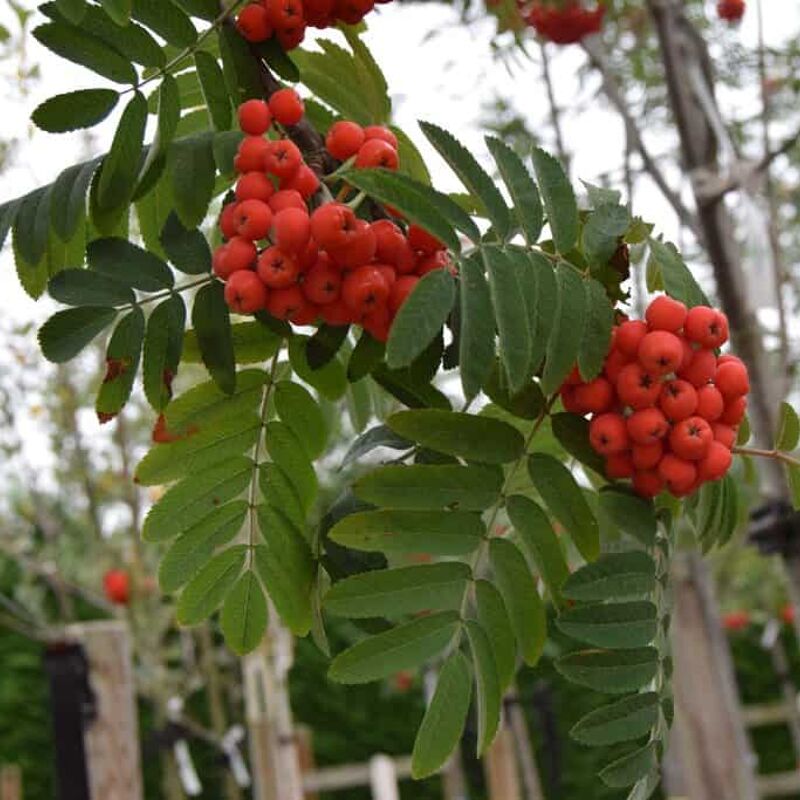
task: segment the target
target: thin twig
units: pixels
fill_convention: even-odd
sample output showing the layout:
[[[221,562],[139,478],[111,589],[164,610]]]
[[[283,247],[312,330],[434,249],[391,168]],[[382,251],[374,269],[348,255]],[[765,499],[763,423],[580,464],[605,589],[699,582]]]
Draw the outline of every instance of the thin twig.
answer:
[[[792,456],[785,452],[775,449],[771,450],[767,449],[740,447],[734,447],[732,452],[739,455],[769,458],[775,460],[779,461],[794,467],[800,467],[800,460]]]

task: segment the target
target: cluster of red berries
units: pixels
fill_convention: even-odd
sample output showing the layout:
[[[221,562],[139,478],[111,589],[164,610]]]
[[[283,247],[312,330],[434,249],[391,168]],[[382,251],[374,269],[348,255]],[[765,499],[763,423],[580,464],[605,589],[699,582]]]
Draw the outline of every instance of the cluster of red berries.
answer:
[[[443,244],[417,225],[409,225],[405,231],[389,218],[371,222],[359,218],[349,205],[333,201],[311,210],[320,180],[304,162],[300,151],[290,139],[268,139],[264,136],[274,120],[283,125],[294,125],[302,115],[302,102],[293,90],[285,89],[273,94],[268,103],[250,99],[239,108],[239,124],[245,133],[234,162],[239,177],[234,200],[223,207],[219,222],[225,242],[214,252],[213,270],[226,283],[225,298],[231,309],[243,315],[265,310],[274,317],[300,325],[313,325],[321,320],[330,325],[360,324],[375,338],[385,342],[395,315],[424,273],[451,265]],[[390,129],[378,126],[363,127],[345,120],[332,125],[325,144],[335,159],[354,158],[356,167],[398,167],[397,141]]]
[[[681,303],[667,296],[659,296],[648,307],[645,320],[626,320],[614,328],[611,347],[600,376],[584,383],[575,369],[560,391],[565,410],[583,415],[591,413],[590,436],[591,447],[605,458],[606,476],[611,479],[632,479],[634,490],[643,497],[654,497],[665,489],[680,498],[696,491],[703,482],[721,479],[730,468],[737,431],[746,411],[749,382],[746,366],[734,355],[717,355],[716,350],[728,340],[728,323],[724,313],[702,305],[689,310]]]
[[[722,19],[731,22],[738,22],[743,18],[746,8],[745,0],[718,0],[717,7],[718,16]]]
[[[586,8],[577,0],[564,0],[564,2],[554,3],[550,0],[535,0],[529,5],[523,1],[522,6],[523,19],[530,25],[546,40],[562,45],[577,43],[587,36],[601,31],[605,8],[600,2],[593,8]]]
[[[244,38],[253,43],[263,42],[275,37],[286,51],[296,48],[304,39],[307,27],[313,27],[322,29],[336,25],[338,21],[353,25],[359,23],[373,9],[376,4],[390,2],[390,0],[259,0],[248,4],[238,15],[236,23],[238,29]]]

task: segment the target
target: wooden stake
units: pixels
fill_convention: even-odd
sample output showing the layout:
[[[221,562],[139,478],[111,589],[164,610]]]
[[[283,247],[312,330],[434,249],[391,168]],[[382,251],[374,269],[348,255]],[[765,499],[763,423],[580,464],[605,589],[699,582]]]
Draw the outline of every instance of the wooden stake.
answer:
[[[377,754],[370,761],[370,784],[372,792],[373,800],[400,800],[399,790],[398,786],[394,760],[386,755]]]
[[[22,775],[21,768],[17,765],[3,765],[0,769],[0,800],[22,800]]]
[[[504,724],[485,757],[484,765],[488,787],[488,795],[491,800],[522,800],[522,796],[514,743],[514,737],[509,729]]]
[[[517,693],[516,689],[507,696],[508,720],[515,744],[524,787],[524,795],[527,800],[545,800],[536,761],[534,749],[532,744],[526,718]]]
[[[672,628],[675,702],[682,771],[688,795],[692,800],[755,800],[759,797],[753,772],[754,760],[745,731],[728,643],[719,623],[719,615],[705,566],[697,553],[676,555],[673,566],[674,608]]]
[[[313,732],[310,727],[303,725],[297,727],[296,731],[298,758],[302,775],[305,783],[306,776],[316,773],[316,765],[313,747]],[[304,792],[305,800],[319,800],[319,796],[317,792],[306,788]]]
[[[135,691],[128,627],[123,621],[113,620],[70,625],[66,630],[68,637],[81,643],[85,651],[90,667],[89,681],[96,698],[97,718],[88,725],[84,735],[92,800],[142,800],[143,793]]]

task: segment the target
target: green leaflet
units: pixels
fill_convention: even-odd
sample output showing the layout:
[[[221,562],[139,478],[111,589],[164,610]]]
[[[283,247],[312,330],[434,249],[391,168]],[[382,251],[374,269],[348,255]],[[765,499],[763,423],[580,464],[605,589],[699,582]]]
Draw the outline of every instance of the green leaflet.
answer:
[[[573,638],[597,647],[616,649],[643,647],[651,643],[655,636],[657,628],[657,608],[653,603],[646,601],[631,601],[622,603],[602,603],[576,607],[562,611],[557,620],[557,625],[562,632]]]
[[[567,530],[579,551],[588,562],[597,558],[600,552],[599,525],[573,476],[563,464],[552,456],[542,453],[534,453],[528,460],[528,471],[535,487],[550,510]]]
[[[502,472],[483,466],[429,465],[398,466],[382,467],[360,478],[354,485],[355,495],[367,502],[398,509],[440,509],[451,506],[463,511],[480,511],[492,505],[499,496],[502,483]]]
[[[224,503],[238,496],[248,486],[254,466],[251,459],[241,456],[217,464],[210,468],[183,480],[168,490],[150,510],[144,522],[142,536],[145,541],[161,541],[176,537],[191,527]]]
[[[489,379],[495,355],[495,324],[491,296],[480,256],[477,254],[466,258],[461,263],[460,312],[459,362],[462,385],[465,397],[469,400],[473,399]]]
[[[675,246],[671,243],[664,243],[650,237],[648,241],[651,253],[651,261],[659,271],[666,293],[672,297],[683,302],[689,307],[700,305],[709,305],[709,301],[695,279]]]
[[[94,126],[107,117],[115,107],[119,99],[119,93],[109,89],[85,89],[55,96],[47,100],[36,108],[32,114],[32,120],[40,129],[53,133],[61,133]]]
[[[656,692],[647,692],[627,697],[612,704],[595,709],[578,721],[570,732],[571,737],[583,744],[591,746],[606,746],[643,737],[657,723],[659,711],[659,698]]]
[[[288,348],[291,365],[298,378],[312,386],[326,398],[333,401],[340,399],[346,392],[348,383],[344,367],[338,358],[334,358],[323,367],[313,371],[308,362],[306,347],[309,338],[295,334],[289,340]]]
[[[524,661],[531,666],[536,664],[541,655],[546,638],[546,614],[536,584],[529,570],[524,557],[512,542],[504,539],[495,538],[490,541],[489,553],[491,565]]]
[[[479,624],[471,619],[463,623],[468,639],[475,669],[478,718],[478,732],[477,755],[482,756],[493,742],[499,727],[502,696],[501,686],[498,678],[495,660],[487,634]]]
[[[305,512],[295,489],[285,472],[278,466],[269,462],[260,464],[259,475],[259,484],[263,498],[270,505],[281,510],[291,523],[301,530],[305,524]]]
[[[261,323],[257,321],[250,322],[239,322],[231,325],[231,335],[235,356],[235,360],[237,365],[261,364],[274,356],[282,342],[280,338]],[[183,339],[183,351],[182,362],[196,364],[202,363],[202,357],[199,347],[196,333],[192,328],[185,332]]]
[[[215,282],[202,286],[195,297],[192,313],[192,321],[203,361],[211,376],[225,393],[231,394],[235,391],[236,383],[235,357],[231,332],[230,313],[224,298],[224,289],[222,283]]]
[[[284,380],[276,383],[274,387],[274,400],[276,410],[282,421],[287,424],[303,446],[309,458],[313,460],[319,458],[323,453],[327,439],[327,427],[322,412],[311,394],[299,384]]]
[[[130,397],[140,360],[145,329],[145,319],[141,308],[136,307],[119,321],[110,339],[106,354],[106,373],[96,399],[96,411],[102,423],[117,415]]]
[[[486,531],[479,514],[463,511],[426,511],[378,510],[352,514],[337,522],[328,535],[335,542],[349,548],[370,552],[401,553],[429,553],[435,555],[464,555],[475,551]]]
[[[532,151],[532,159],[554,243],[559,253],[565,254],[576,245],[578,233],[578,212],[576,199],[571,185],[560,163],[553,157],[536,146]]]
[[[360,684],[382,679],[390,676],[401,670],[414,668],[439,654],[451,640],[460,623],[458,612],[446,611],[417,619],[365,639],[341,653],[332,661],[328,677],[337,682],[347,684]]]
[[[203,135],[187,137],[173,141],[167,152],[167,172],[170,178],[177,215],[185,227],[189,229],[198,227],[205,217],[214,192],[216,169],[213,151],[213,134],[208,133]]]
[[[646,547],[650,547],[654,544],[657,530],[657,522],[653,504],[628,491],[614,488],[607,488],[599,493],[600,506],[604,512],[618,528],[632,536]]]
[[[651,647],[637,649],[608,651],[598,650],[578,651],[562,657],[556,661],[556,669],[569,680],[595,690],[611,694],[619,694],[636,690],[647,684],[655,677],[658,667],[658,651]]]
[[[211,252],[206,239],[202,232],[196,229],[187,229],[183,224],[175,212],[171,212],[167,218],[159,237],[164,251],[175,268],[184,273],[193,275],[205,273],[211,271],[212,261]],[[246,323],[254,325],[257,323]]]
[[[211,122],[215,130],[222,131],[230,129],[232,121],[232,110],[229,96],[225,87],[223,73],[215,57],[202,50],[197,50],[194,55],[195,64],[203,95]]]
[[[437,772],[445,763],[460,741],[469,709],[472,692],[472,681],[469,664],[461,652],[457,651],[451,654],[440,670],[436,689],[416,736],[412,757],[412,771],[414,779],[422,779]]]
[[[436,409],[420,409],[396,412],[386,420],[387,426],[400,436],[417,442],[427,448],[468,460],[496,464],[508,463],[517,459],[523,454],[524,442],[523,437],[516,429],[505,423],[491,418],[466,413],[452,412]]]
[[[574,600],[588,602],[650,594],[655,588],[656,574],[655,563],[649,555],[641,550],[628,552],[605,554],[594,562],[581,568],[569,576],[562,589],[564,596]]]
[[[615,761],[600,771],[599,776],[606,785],[615,788],[623,788],[631,785],[658,768],[658,760],[656,750],[656,743],[651,742],[646,745]]]
[[[143,381],[145,394],[152,407],[157,411],[163,411],[172,398],[172,382],[178,370],[181,359],[186,313],[184,302],[180,295],[173,295],[155,307],[148,318],[143,355]]]
[[[495,660],[501,690],[508,688],[516,672],[516,663],[517,647],[515,635],[503,597],[491,582],[479,579],[475,584],[475,597],[478,622],[488,637]]]
[[[592,469],[599,475],[604,475],[604,460],[591,446],[589,440],[589,421],[580,415],[563,412],[551,416],[551,427],[554,435],[565,451],[583,465]]]
[[[220,624],[227,646],[238,655],[243,655],[255,649],[261,640],[266,630],[268,618],[267,604],[259,580],[253,572],[249,570],[242,574],[226,596],[220,618]]]
[[[283,422],[274,421],[267,424],[265,432],[265,440],[266,448],[273,462],[279,466],[291,481],[305,512],[309,511],[316,497],[318,488],[317,478],[313,466],[305,452],[301,443],[290,428]]]
[[[48,319],[40,329],[38,335],[39,344],[45,358],[56,363],[62,363],[70,360],[80,353],[91,341],[111,324],[117,315],[117,311],[113,308],[98,306],[86,306],[58,312]]]
[[[619,242],[627,231],[630,224],[630,216],[628,210],[617,203],[608,202],[598,206],[594,211],[590,212],[585,222],[582,234],[583,250],[590,264],[599,267],[604,266],[612,257],[617,249]]]
[[[584,284],[586,295],[586,310],[587,314],[583,334],[578,353],[578,364],[581,376],[586,381],[592,380],[601,372],[605,359],[609,351],[614,314],[613,308],[602,285],[594,279],[588,279]]]
[[[226,596],[236,582],[244,566],[248,550],[247,545],[238,545],[227,549],[213,557],[195,576],[184,589],[179,599],[176,611],[178,622],[183,625],[195,625],[207,618],[222,604]]]
[[[119,237],[110,237],[93,240],[87,247],[87,260],[91,269],[128,287],[146,292],[154,292],[174,287],[174,277],[167,264],[153,254]]]
[[[48,292],[53,299],[63,304],[73,306],[117,306],[131,304],[135,301],[135,296],[131,289],[112,278],[83,269],[68,269],[60,272],[50,279],[48,286]]]
[[[781,405],[780,416],[775,446],[777,450],[790,452],[796,449],[800,440],[800,420],[796,412],[790,404],[783,402]]]
[[[96,159],[89,162],[77,164],[62,171],[53,185],[51,200],[51,221],[53,230],[62,242],[67,242],[71,240],[85,220],[86,212],[86,198],[89,186],[100,160]],[[81,237],[81,247],[84,247],[83,237]]]

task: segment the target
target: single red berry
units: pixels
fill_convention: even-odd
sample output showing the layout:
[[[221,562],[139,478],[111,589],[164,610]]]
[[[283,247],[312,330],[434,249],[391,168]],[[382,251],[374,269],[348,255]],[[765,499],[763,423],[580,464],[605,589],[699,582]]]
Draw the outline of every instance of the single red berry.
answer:
[[[341,298],[329,303],[321,306],[320,311],[322,318],[328,325],[335,326],[342,326],[356,321],[354,313],[350,309]]]
[[[716,372],[716,359],[714,351],[706,349],[701,349],[694,352],[691,362],[686,366],[682,366],[678,373],[678,377],[686,380],[697,388],[702,386],[713,380]]]
[[[696,306],[689,310],[684,325],[684,333],[688,339],[695,342],[708,349],[713,349],[721,346],[727,339],[728,329],[727,320],[720,312],[706,306]]]
[[[266,10],[263,5],[256,3],[251,3],[244,8],[237,16],[236,27],[244,38],[248,41],[256,43],[265,41],[271,37],[273,32],[269,17]]]
[[[397,279],[397,274],[394,268],[390,265],[378,263],[372,265],[380,272],[389,288],[390,293]]]
[[[275,187],[268,177],[260,171],[246,173],[240,177],[236,184],[235,193],[238,201],[253,200],[259,200],[267,203],[275,192]]]
[[[380,342],[384,342],[388,341],[392,320],[386,306],[378,306],[372,311],[362,317],[361,322],[362,327],[375,339]]]
[[[740,21],[744,15],[746,8],[745,0],[718,0],[717,7],[718,14],[720,18],[728,22],[733,23]]]
[[[376,255],[376,238],[369,223],[363,220],[357,219],[355,223],[355,228],[349,242],[342,248],[327,248],[336,266],[342,269],[353,269],[370,263]]]
[[[285,190],[295,190],[305,199],[312,197],[320,187],[320,181],[316,173],[307,164],[301,164],[295,172],[287,178],[280,179],[280,189]]]
[[[263,170],[265,166],[265,160],[267,152],[269,148],[269,141],[261,137],[251,136],[247,136],[240,142],[234,162],[234,167],[237,172],[244,173]]]
[[[365,141],[365,131],[361,126],[354,122],[347,120],[342,120],[333,124],[326,135],[326,148],[333,157],[341,161],[345,161],[355,155]]]
[[[637,470],[633,476],[633,488],[636,493],[642,497],[647,498],[654,498],[663,491],[664,486],[664,482],[657,470]]]
[[[321,260],[307,272],[302,283],[302,291],[310,301],[319,305],[325,305],[339,299],[342,280],[341,272],[331,267],[327,261]]]
[[[446,250],[441,250],[431,255],[422,256],[418,259],[415,270],[416,273],[420,278],[429,272],[441,269],[449,269],[452,265],[451,260]]]
[[[267,172],[274,175],[280,179],[289,178],[299,169],[302,163],[302,155],[299,149],[291,140],[285,139],[268,141],[263,160],[264,168]]]
[[[701,417],[693,416],[679,422],[672,429],[669,439],[671,449],[679,458],[692,461],[701,459],[705,456],[714,437],[709,423]]]
[[[648,371],[659,375],[663,375],[674,372],[678,369],[683,359],[683,348],[679,339],[675,334],[659,330],[647,334],[642,340],[639,347],[637,356],[639,361]]]
[[[750,388],[748,372],[746,368],[743,364],[732,361],[728,361],[718,367],[714,380],[715,385],[726,401],[745,395],[749,392]]]
[[[612,454],[606,457],[605,462],[605,474],[609,479],[616,480],[624,479],[632,477],[634,473],[634,465],[630,453],[626,452]]]
[[[293,285],[285,288],[273,290],[269,293],[269,297],[266,304],[266,309],[275,319],[288,320],[295,314],[306,307],[307,301],[298,285]]]
[[[284,88],[273,93],[269,99],[269,109],[276,121],[283,126],[292,126],[297,124],[301,120],[304,113],[304,104],[298,93],[293,88]]]
[[[729,425],[716,422],[712,424],[712,429],[714,436],[714,440],[724,445],[727,449],[731,450],[735,445],[737,436],[737,432],[735,428]]]
[[[275,215],[286,208],[297,208],[303,210],[307,210],[307,206],[303,197],[298,190],[284,189],[279,189],[269,200],[269,205]]]
[[[327,265],[331,265],[329,257],[326,252],[320,252],[316,242],[311,238],[308,242],[305,248],[296,255],[296,259],[301,273],[305,273],[318,263],[322,259]]]
[[[616,383],[616,389],[618,397],[623,404],[637,410],[655,405],[658,400],[662,388],[658,375],[648,372],[638,363],[633,362],[623,367],[620,371]]]
[[[695,351],[691,343],[685,337],[681,336],[680,339],[683,350],[683,357],[678,368],[678,375],[684,370],[689,367],[694,357]]]
[[[259,99],[252,99],[246,101],[239,106],[237,114],[240,128],[246,134],[253,136],[263,136],[269,129],[272,122],[272,116],[269,110],[267,103]]]
[[[645,318],[651,330],[661,330],[676,333],[682,328],[687,315],[687,309],[684,304],[666,295],[661,295],[653,300],[649,305],[645,313]]]
[[[606,413],[594,418],[590,424],[589,436],[591,445],[595,451],[602,455],[606,456],[625,451],[629,448],[629,438],[624,417],[620,414]]]
[[[666,436],[669,431],[669,424],[663,413],[658,408],[647,408],[634,412],[627,420],[627,430],[630,438],[636,444],[651,444]]]
[[[592,413],[599,414],[610,410],[613,405],[615,398],[614,388],[608,379],[601,376],[576,387],[575,394],[575,401],[586,410],[582,413]]]
[[[667,453],[662,459],[658,467],[658,473],[672,494],[682,494],[693,487],[697,478],[697,469],[695,464],[672,453]]]
[[[282,28],[291,27],[304,18],[302,0],[261,0],[267,11],[271,23],[274,28]]]
[[[717,368],[723,364],[728,363],[736,363],[740,364],[744,367],[744,362],[738,357],[730,353],[727,353],[722,355],[717,358]]]
[[[317,208],[311,215],[311,227],[312,235],[320,247],[327,249],[336,249],[345,247],[352,241],[356,234],[358,221],[353,211],[348,206],[337,203],[328,203]]]
[[[361,318],[381,306],[385,306],[389,295],[389,288],[379,270],[369,266],[362,266],[347,274],[343,282],[342,289],[342,296],[345,302],[352,311]]]
[[[715,386],[709,384],[698,389],[697,394],[698,400],[696,414],[710,422],[713,422],[721,416],[724,410],[724,400],[722,395]]]
[[[306,26],[298,22],[297,24],[280,28],[276,30],[276,36],[283,50],[289,51],[299,46],[305,38]]]
[[[727,425],[738,426],[741,422],[745,415],[747,407],[747,397],[741,396],[726,403],[725,408],[721,416],[719,417],[718,422]]]
[[[334,0],[303,0],[303,10],[306,21],[311,26],[322,29],[330,27],[334,24]]]
[[[234,272],[244,269],[249,269],[254,265],[257,255],[256,246],[250,241],[241,237],[233,237],[230,241],[216,250],[213,257],[212,266],[214,273],[223,280],[227,280]]]
[[[629,320],[624,322],[616,328],[614,342],[614,346],[630,359],[635,358],[642,340],[648,332],[647,324],[640,320]]]
[[[698,474],[701,480],[706,481],[712,481],[720,479],[727,473],[731,466],[732,462],[732,454],[730,449],[720,442],[716,441],[712,441],[705,458],[701,459],[698,465]]]
[[[272,212],[267,203],[259,200],[247,200],[238,204],[236,209],[235,218],[238,235],[253,241],[259,240],[267,237],[272,223]]]
[[[237,202],[230,202],[223,207],[220,215],[219,226],[223,236],[228,240],[237,235],[236,214]]]
[[[379,125],[373,125],[364,128],[364,132],[366,140],[381,140],[391,145],[395,151],[399,151],[399,143],[395,134],[387,127]]]
[[[103,586],[105,594],[109,601],[115,604],[122,605],[127,605],[130,600],[130,583],[128,573],[120,569],[113,569],[107,571],[103,577]]]
[[[350,25],[358,24],[374,6],[374,0],[335,0],[334,10],[335,16]]]
[[[311,235],[310,219],[307,211],[294,208],[288,208],[274,215],[272,230],[272,240],[284,253],[295,254],[304,251],[309,242]]]
[[[355,167],[359,169],[380,168],[391,170],[396,170],[399,165],[399,160],[397,152],[391,145],[380,139],[367,139],[359,149],[355,161]]]
[[[637,470],[648,470],[655,469],[661,460],[663,455],[663,445],[661,439],[649,444],[634,444],[632,451],[632,462]]]
[[[418,277],[411,275],[399,275],[391,288],[388,304],[388,308],[393,315],[397,313],[419,281]]]
[[[623,368],[631,363],[631,359],[618,349],[612,349],[605,360],[603,370],[607,378],[615,385]]]
[[[393,265],[400,274],[408,274],[414,271],[416,267],[416,259],[415,254],[404,234],[396,224],[389,220],[379,220],[372,223],[371,227],[376,239],[376,256],[381,262]]]
[[[300,273],[297,262],[280,248],[274,246],[267,249],[259,256],[257,270],[259,277],[268,288],[275,289],[283,289],[296,283]]]
[[[289,318],[293,325],[304,326],[309,326],[315,324],[320,317],[320,307],[316,305],[306,298],[304,298],[304,303],[291,314]]]
[[[437,238],[421,227],[415,224],[411,224],[408,228],[407,237],[408,242],[413,250],[424,255],[432,255],[437,252],[445,249],[445,245]]]
[[[225,299],[229,307],[238,314],[250,314],[263,309],[267,300],[268,291],[258,276],[254,272],[247,270],[240,270],[231,274],[225,286]]]
[[[583,407],[576,402],[576,394],[577,386],[572,385],[565,383],[560,390],[560,396],[564,408],[567,412],[580,415],[587,413]]]
[[[698,402],[697,390],[687,381],[680,379],[665,382],[659,399],[659,406],[670,421],[677,422],[694,414],[697,408]]]

